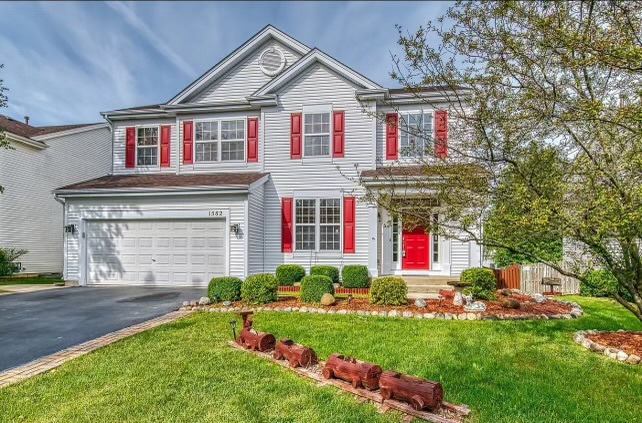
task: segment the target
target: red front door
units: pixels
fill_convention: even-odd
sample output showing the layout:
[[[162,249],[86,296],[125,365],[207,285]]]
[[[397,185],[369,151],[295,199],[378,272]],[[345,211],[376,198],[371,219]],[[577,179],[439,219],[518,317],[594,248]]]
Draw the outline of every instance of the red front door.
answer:
[[[425,233],[424,228],[418,227],[411,231],[403,230],[402,235],[403,254],[402,261],[402,268],[409,270],[429,270],[430,268],[429,252],[430,240],[430,235]]]

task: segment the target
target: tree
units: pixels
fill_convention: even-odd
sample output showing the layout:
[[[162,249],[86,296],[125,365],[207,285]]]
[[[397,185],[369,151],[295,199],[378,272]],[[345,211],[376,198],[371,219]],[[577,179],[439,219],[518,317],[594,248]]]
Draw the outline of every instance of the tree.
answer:
[[[8,99],[4,93],[6,89],[3,85],[3,81],[0,77],[0,108],[6,107]],[[0,127],[0,149],[12,149],[3,131]],[[0,184],[0,194],[4,192],[4,187]],[[5,66],[2,64],[0,64],[0,70]]]
[[[448,101],[430,106],[449,109],[449,156],[445,159],[423,159],[420,172],[425,178],[407,178],[404,186],[390,174],[390,184],[367,195],[394,213],[403,213],[405,223],[431,228],[433,214],[438,211],[445,217],[432,229],[449,236],[476,241],[490,248],[500,248],[546,264],[585,283],[588,271],[601,267],[614,275],[622,289],[631,294],[633,302],[626,302],[616,289],[610,294],[642,321],[642,135],[642,3],[618,1],[548,2],[458,2],[441,18],[410,34],[399,28],[399,41],[404,57],[395,57],[394,79],[422,99],[420,90],[430,86]],[[567,259],[571,266],[563,266],[532,245],[551,236],[575,246]],[[431,196],[435,201],[422,201],[419,193]],[[480,231],[486,221],[491,230]]]

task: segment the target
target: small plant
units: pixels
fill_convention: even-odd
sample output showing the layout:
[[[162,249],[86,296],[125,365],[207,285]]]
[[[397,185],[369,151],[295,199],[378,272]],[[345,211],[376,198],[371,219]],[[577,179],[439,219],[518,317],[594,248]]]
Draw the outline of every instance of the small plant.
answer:
[[[241,298],[251,304],[264,304],[276,301],[278,297],[278,282],[275,276],[271,274],[256,274],[258,275],[249,276],[241,286]]]
[[[305,270],[302,266],[298,265],[279,265],[276,270],[276,277],[278,281],[280,286],[293,286],[295,282],[300,282],[305,276]]]
[[[383,277],[373,280],[370,290],[370,301],[372,304],[383,305],[407,305],[407,285],[403,279],[396,277]]]
[[[217,278],[213,278],[210,282],[208,288],[208,296],[212,302],[231,301],[237,301],[241,299],[241,292],[242,280],[236,277],[221,277]]]
[[[300,301],[307,303],[316,303],[320,302],[323,295],[327,293],[334,294],[334,288],[332,279],[330,277],[322,275],[311,275],[303,278],[301,282],[300,297]]]
[[[367,266],[363,265],[345,265],[342,270],[342,283],[343,287],[348,288],[367,288],[370,282],[370,279]]]
[[[474,299],[491,300],[495,298],[495,292],[497,288],[497,282],[496,277],[492,269],[486,268],[470,268],[465,270],[461,273],[460,280],[463,281],[472,283],[472,287],[464,289],[464,294],[471,295]]]
[[[0,248],[0,277],[4,277],[13,275],[16,272],[20,271],[20,268],[15,263],[16,260],[29,252],[25,249],[5,248]]]
[[[337,267],[331,266],[322,265],[318,265],[312,267],[310,271],[310,275],[322,275],[330,277],[333,283],[339,283],[339,271]]]

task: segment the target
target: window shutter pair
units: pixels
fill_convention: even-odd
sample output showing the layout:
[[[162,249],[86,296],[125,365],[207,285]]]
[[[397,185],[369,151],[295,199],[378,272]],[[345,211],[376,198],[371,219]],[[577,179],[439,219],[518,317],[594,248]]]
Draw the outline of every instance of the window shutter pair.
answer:
[[[345,111],[333,111],[333,118],[332,149],[332,157],[337,158],[343,158],[345,155]],[[302,159],[302,127],[303,113],[291,113],[291,129],[290,133],[291,137],[291,159]]]
[[[247,162],[258,162],[258,125],[259,121],[258,118],[247,118]],[[193,125],[193,121],[183,121],[183,164],[194,164],[194,143],[193,136],[194,132]]]
[[[355,209],[356,201],[355,197],[344,197],[343,218],[343,252],[350,254],[355,253],[356,237],[356,216]],[[290,254],[293,250],[293,232],[294,202],[293,198],[282,198],[282,252]]]
[[[445,110],[435,111],[435,156],[439,158],[445,158],[448,153],[448,116]],[[399,118],[397,113],[386,114],[386,160],[397,160],[398,156],[399,136],[398,137]]]
[[[160,128],[160,166],[161,168],[170,166],[171,125],[162,125]],[[136,168],[136,127],[126,127],[126,153],[125,164],[126,168]]]

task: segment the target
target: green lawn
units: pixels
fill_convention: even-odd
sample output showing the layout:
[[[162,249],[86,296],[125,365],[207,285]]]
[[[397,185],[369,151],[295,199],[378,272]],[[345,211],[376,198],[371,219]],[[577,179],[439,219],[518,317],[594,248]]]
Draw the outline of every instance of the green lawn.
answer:
[[[642,411],[642,368],[620,364],[589,352],[573,342],[572,334],[581,328],[642,330],[642,325],[618,305],[608,300],[573,298],[585,308],[586,316],[577,320],[547,321],[435,321],[310,314],[260,313],[254,318],[256,328],[312,346],[322,359],[334,352],[350,354],[406,373],[442,381],[448,402],[468,404],[473,411],[470,422],[638,422]],[[0,390],[1,421],[198,421],[353,422],[401,421],[400,414],[378,414],[372,405],[358,403],[352,396],[328,387],[319,388],[312,382],[257,357],[228,347],[230,314],[202,313],[126,340],[69,363],[55,371]]]
[[[62,278],[42,277],[14,277],[10,278],[0,278],[0,286],[3,285],[41,284],[52,284],[58,282],[63,282]]]

